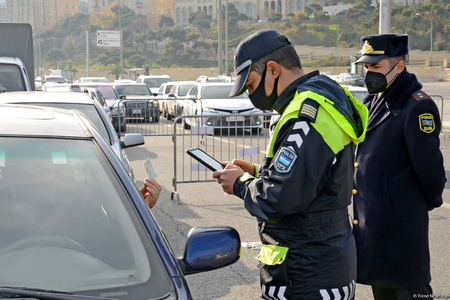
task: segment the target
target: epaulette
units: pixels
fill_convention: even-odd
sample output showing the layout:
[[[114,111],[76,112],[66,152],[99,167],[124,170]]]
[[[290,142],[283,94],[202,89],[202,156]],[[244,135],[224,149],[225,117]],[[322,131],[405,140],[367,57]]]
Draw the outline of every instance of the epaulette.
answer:
[[[303,103],[298,115],[300,117],[306,118],[310,120],[311,122],[315,122],[317,115],[319,104],[318,102],[311,99],[306,99]]]
[[[426,99],[431,99],[426,93],[421,90],[416,90],[418,91],[415,91],[412,95],[416,101],[418,101]]]

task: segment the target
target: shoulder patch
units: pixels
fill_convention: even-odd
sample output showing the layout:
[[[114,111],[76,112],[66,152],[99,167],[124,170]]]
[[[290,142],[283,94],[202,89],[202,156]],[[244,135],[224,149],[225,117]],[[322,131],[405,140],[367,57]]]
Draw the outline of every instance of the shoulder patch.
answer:
[[[434,117],[433,115],[429,113],[427,113],[419,115],[419,124],[420,130],[421,130],[426,133],[430,133],[434,131],[435,130],[435,126]]]
[[[418,91],[415,91],[412,95],[416,101],[424,100],[425,99],[430,99],[430,98],[426,93],[421,90],[416,90]]]
[[[303,103],[298,115],[299,117],[303,117],[308,119],[312,122],[315,122],[317,114],[318,109],[319,107],[319,103],[316,101],[310,99],[306,99]]]
[[[274,166],[277,172],[282,173],[289,173],[291,170],[297,158],[297,154],[293,149],[292,147],[282,147],[278,152],[278,154],[274,160]]]

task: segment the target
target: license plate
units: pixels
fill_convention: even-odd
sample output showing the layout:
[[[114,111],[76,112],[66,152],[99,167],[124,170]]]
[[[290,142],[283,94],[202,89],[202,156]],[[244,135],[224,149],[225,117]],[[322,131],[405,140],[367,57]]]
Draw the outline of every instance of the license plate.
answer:
[[[141,114],[141,110],[139,109],[133,109],[132,112],[134,114]]]
[[[231,117],[226,117],[226,121],[228,122],[243,121],[245,120],[245,117],[239,116],[229,116]]]

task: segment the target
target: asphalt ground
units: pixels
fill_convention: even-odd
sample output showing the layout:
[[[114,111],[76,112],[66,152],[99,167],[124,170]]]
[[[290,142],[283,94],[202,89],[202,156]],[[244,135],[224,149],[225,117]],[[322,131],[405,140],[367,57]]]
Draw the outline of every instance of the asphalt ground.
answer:
[[[145,179],[144,159],[150,158],[154,167],[158,174],[157,180],[163,188],[158,202],[152,211],[159,225],[166,235],[176,255],[182,255],[188,233],[191,228],[197,226],[231,226],[237,229],[243,243],[254,243],[259,241],[255,219],[245,210],[242,200],[234,196],[225,195],[219,185],[214,182],[190,183],[178,184],[177,189],[180,199],[180,203],[170,199],[173,188],[174,148],[171,136],[147,136],[145,145],[139,147],[127,149],[127,154],[137,179]],[[256,266],[258,261],[253,258],[258,255],[258,250],[243,246],[240,260],[232,266],[209,272],[187,276],[187,280],[194,299],[260,299],[259,284],[259,271]],[[448,232],[450,225],[450,183],[447,183],[443,196],[445,202],[443,206],[430,212],[430,247],[432,280],[431,284],[435,295],[450,296],[450,236]],[[450,178],[450,126],[446,126],[450,121],[450,83],[424,83],[424,91],[431,95],[443,95],[444,103],[443,119],[444,127],[441,137],[441,149],[443,154],[447,178]],[[357,285],[356,292],[356,299],[373,299],[370,287],[362,285]]]

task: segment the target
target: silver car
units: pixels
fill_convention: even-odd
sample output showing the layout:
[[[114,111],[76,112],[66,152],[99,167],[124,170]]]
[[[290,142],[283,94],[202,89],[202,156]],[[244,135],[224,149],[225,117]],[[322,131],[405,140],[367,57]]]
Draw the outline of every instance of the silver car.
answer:
[[[92,99],[85,93],[57,92],[17,92],[15,93],[4,93],[0,95],[0,103],[21,104],[25,104],[65,109],[68,110],[74,109],[80,111],[93,123],[111,147],[127,171],[130,177],[134,180],[134,174],[124,150],[125,147],[137,146],[145,143],[142,134],[127,134],[120,140],[112,124],[110,119],[101,105],[96,100]]]

